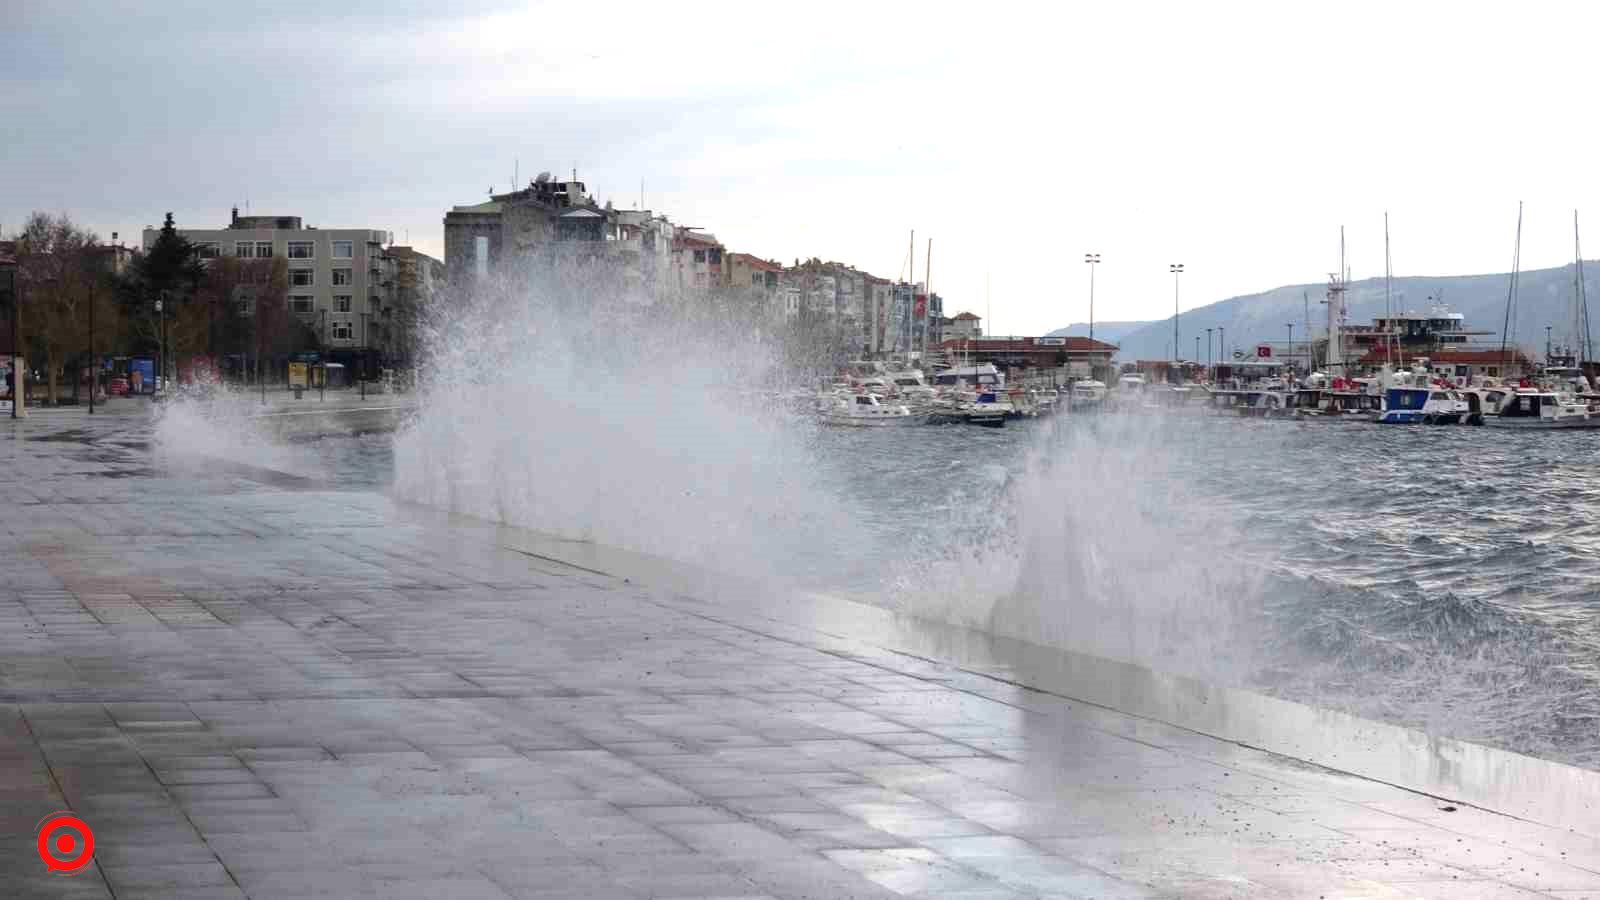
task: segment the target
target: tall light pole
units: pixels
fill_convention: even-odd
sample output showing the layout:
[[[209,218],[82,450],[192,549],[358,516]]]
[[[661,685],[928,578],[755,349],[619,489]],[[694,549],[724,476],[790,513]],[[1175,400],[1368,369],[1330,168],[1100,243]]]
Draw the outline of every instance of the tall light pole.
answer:
[[[1198,334],[1195,336],[1196,346],[1195,362],[1198,363],[1199,359],[1200,349],[1200,337]]]
[[[1091,275],[1090,282],[1089,331],[1089,337],[1092,341],[1094,337],[1094,309],[1095,287],[1095,269],[1101,258],[1099,253],[1085,253],[1085,261],[1089,266]]]
[[[1231,358],[1227,350],[1225,339],[1225,327],[1218,326],[1219,335],[1218,348],[1218,356],[1219,362]]]
[[[165,378],[165,374],[167,359],[164,305],[165,291],[161,291],[155,302],[155,311],[158,317],[158,340],[159,350],[158,354],[159,366],[156,383],[153,387],[153,397],[160,398],[162,384]]]
[[[1551,336],[1552,328],[1551,324],[1546,326],[1547,335],[1546,358],[1547,364],[1549,363],[1552,355],[1552,340]]]
[[[1213,362],[1212,347],[1212,334],[1215,328],[1206,328],[1207,340],[1207,355],[1206,362],[1208,370],[1211,368]]]
[[[17,267],[13,261],[0,265],[0,296],[4,297],[12,315],[11,320],[12,345],[10,370],[11,374],[11,419],[19,418],[18,411],[22,401],[22,386],[23,380],[20,372],[18,346],[19,315],[18,310],[20,303],[18,288]]]
[[[1170,264],[1168,270],[1174,274],[1174,336],[1172,348],[1174,363],[1180,353],[1179,344],[1179,278],[1184,268],[1184,264]]]
[[[1286,323],[1288,331],[1288,347],[1286,359],[1286,365],[1292,373],[1293,338],[1292,337],[1294,325],[1291,321],[1291,323]]]

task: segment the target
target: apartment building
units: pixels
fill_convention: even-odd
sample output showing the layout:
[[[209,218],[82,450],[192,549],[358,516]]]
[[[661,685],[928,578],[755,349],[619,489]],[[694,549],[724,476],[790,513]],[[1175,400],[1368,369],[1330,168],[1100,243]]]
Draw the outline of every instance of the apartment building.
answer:
[[[384,250],[393,238],[389,232],[371,229],[322,229],[305,226],[299,216],[240,216],[235,208],[228,226],[217,229],[180,229],[181,234],[200,249],[202,260],[227,256],[251,259],[284,257],[288,270],[288,310],[314,328],[326,346],[350,348],[369,347],[373,326],[393,300],[394,262]],[[143,247],[149,251],[159,235],[159,229],[147,228],[143,232]]]

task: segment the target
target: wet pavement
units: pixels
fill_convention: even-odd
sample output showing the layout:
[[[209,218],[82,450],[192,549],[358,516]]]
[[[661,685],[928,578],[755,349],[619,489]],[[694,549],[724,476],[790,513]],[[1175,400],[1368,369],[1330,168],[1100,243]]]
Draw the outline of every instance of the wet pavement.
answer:
[[[1472,805],[1395,786],[1463,785],[1462,771],[1422,771],[1355,755],[1344,773],[1317,764],[1320,743],[1287,755],[1245,745],[1228,719],[1184,708],[1227,700],[1235,718],[1273,716],[1301,730],[1356,727],[1304,714],[1133,676],[1096,684],[1110,669],[1021,666],[978,665],[945,638],[912,640],[879,615],[729,579],[692,578],[670,565],[402,505],[385,496],[235,463],[164,459],[153,451],[142,411],[119,415],[48,413],[0,426],[0,896],[565,898],[1098,897],[1600,897],[1600,816],[1587,816],[1591,774],[1500,753],[1472,764],[1504,777]],[[94,830],[95,864],[73,877],[48,874],[33,844],[39,818],[65,808]],[[1460,749],[1419,757],[1459,766]],[[1173,689],[1159,704],[1150,698],[1156,682]]]

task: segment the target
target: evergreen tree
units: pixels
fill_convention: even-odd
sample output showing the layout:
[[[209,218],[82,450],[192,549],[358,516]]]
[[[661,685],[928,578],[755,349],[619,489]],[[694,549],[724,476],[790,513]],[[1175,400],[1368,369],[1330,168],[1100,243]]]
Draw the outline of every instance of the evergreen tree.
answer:
[[[154,307],[156,301],[165,297],[167,306],[163,312],[167,320],[169,341],[173,341],[175,324],[191,325],[196,316],[185,314],[205,275],[199,248],[177,231],[172,213],[168,211],[161,230],[152,246],[133,261],[117,291],[133,326],[130,349],[137,353],[152,354],[159,348],[160,330]],[[206,317],[201,315],[202,326]]]

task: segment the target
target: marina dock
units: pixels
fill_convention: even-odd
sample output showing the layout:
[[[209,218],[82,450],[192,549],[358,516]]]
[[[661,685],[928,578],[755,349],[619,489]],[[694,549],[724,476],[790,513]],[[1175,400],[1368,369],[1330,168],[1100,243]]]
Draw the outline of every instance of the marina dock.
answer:
[[[56,410],[0,425],[0,894],[19,897],[816,898],[1220,897],[1431,898],[1600,897],[1600,774],[928,622],[833,597],[799,594],[591,543],[572,542],[401,503],[386,495],[237,463],[175,465],[152,451],[149,419],[135,406],[107,416]],[[36,822],[68,809],[94,829],[95,864],[72,877],[48,873],[34,848]]]

